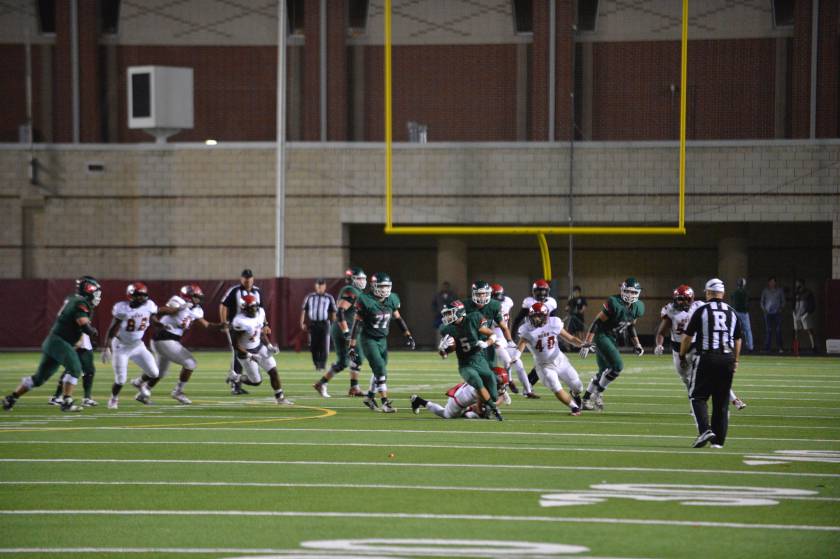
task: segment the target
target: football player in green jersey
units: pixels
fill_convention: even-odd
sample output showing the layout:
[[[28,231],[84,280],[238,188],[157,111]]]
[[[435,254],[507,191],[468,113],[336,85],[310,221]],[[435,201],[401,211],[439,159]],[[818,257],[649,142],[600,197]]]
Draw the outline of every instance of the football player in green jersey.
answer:
[[[620,294],[609,297],[596,317],[590,328],[585,340],[586,344],[580,349],[580,357],[585,358],[592,349],[590,345],[594,339],[598,369],[598,373],[592,379],[583,397],[583,410],[603,409],[602,394],[610,383],[618,377],[623,369],[623,361],[617,347],[617,336],[627,332],[634,347],[634,352],[639,356],[643,355],[644,350],[639,341],[635,326],[637,320],[643,316],[645,307],[639,299],[641,292],[641,284],[633,277],[628,277],[621,285]]]
[[[408,348],[414,351],[416,344],[407,325],[400,314],[400,299],[392,290],[392,281],[387,273],[375,273],[370,278],[371,292],[358,295],[355,305],[356,312],[349,340],[349,358],[353,361],[360,362],[357,348],[361,347],[372,371],[372,375],[368,391],[364,399],[364,404],[373,411],[377,411],[376,394],[380,395],[382,405],[381,412],[393,414],[396,410],[387,396],[387,364],[388,360],[387,341],[391,321],[395,320],[402,331]]]
[[[500,301],[492,298],[492,288],[489,283],[481,280],[476,280],[471,287],[471,299],[465,303],[462,303],[467,314],[477,312],[485,318],[490,328],[498,327],[502,332],[506,342],[511,349],[517,346],[513,341],[503,313]],[[492,344],[485,350],[488,363],[493,364],[495,361],[495,348]]]
[[[466,313],[466,305],[456,300],[442,310],[442,324],[439,331],[442,336],[438,353],[444,358],[453,348],[457,356],[459,373],[466,383],[473,387],[478,394],[485,409],[486,418],[492,413],[499,422],[503,419],[496,405],[498,394],[496,374],[492,371],[484,351],[495,343],[494,333],[487,319],[479,312]]]
[[[364,357],[362,346],[356,344],[356,360],[349,360],[349,341],[355,314],[355,304],[358,297],[367,287],[367,277],[362,269],[358,267],[351,267],[345,271],[345,285],[340,291],[338,297],[336,319],[331,326],[331,336],[336,354],[336,361],[313,387],[323,397],[330,397],[327,391],[327,383],[337,374],[349,366],[350,370],[350,388],[347,396],[356,397],[361,397],[365,394],[359,389],[358,384],[359,373]]]
[[[42,357],[36,373],[32,376],[24,377],[21,383],[14,392],[4,398],[3,408],[10,411],[19,398],[33,388],[43,385],[63,364],[67,372],[64,376],[62,411],[69,412],[81,411],[82,407],[74,405],[72,393],[82,371],[82,365],[74,347],[83,333],[87,334],[95,346],[99,333],[91,324],[90,319],[94,308],[99,304],[101,297],[101,286],[93,277],[85,276],[77,280],[76,293],[69,295],[65,300],[51,329],[49,334],[42,344]]]

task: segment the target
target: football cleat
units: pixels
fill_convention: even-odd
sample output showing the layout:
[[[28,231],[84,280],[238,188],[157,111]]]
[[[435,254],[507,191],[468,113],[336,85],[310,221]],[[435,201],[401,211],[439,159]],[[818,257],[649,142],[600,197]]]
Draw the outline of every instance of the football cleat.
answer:
[[[118,399],[113,397],[112,397],[108,399],[107,407],[108,409],[112,409],[114,410],[118,409]]]
[[[603,396],[599,393],[593,394],[593,396],[595,409],[599,411],[603,411],[604,409]]]
[[[410,398],[411,408],[414,414],[419,414],[422,406],[420,402],[419,396],[417,394],[413,394]]]
[[[84,398],[82,402],[83,407],[94,407],[98,406],[98,402],[95,400],[91,398]]]
[[[176,400],[180,403],[184,405],[189,405],[193,402],[185,396],[183,392],[174,389],[171,393],[171,397]]]
[[[747,404],[742,401],[741,399],[737,398],[732,402],[734,406],[738,411],[742,410],[747,407]]]
[[[9,396],[8,396],[3,399],[3,409],[7,411],[9,411],[14,407],[16,400]]]
[[[245,395],[249,394],[249,391],[248,391],[243,388],[242,389],[241,383],[235,383],[231,385],[231,395]]]
[[[582,399],[582,409],[588,411],[592,411],[596,410],[595,403],[592,398]]]
[[[716,435],[711,430],[707,430],[701,434],[697,437],[692,445],[693,448],[699,448],[704,446],[710,441],[716,438]]]
[[[351,386],[349,390],[348,391],[348,396],[351,397],[363,397],[366,395],[356,386]]]
[[[84,411],[82,407],[75,404],[72,398],[68,398],[64,400],[61,406],[61,412],[79,412]]]
[[[132,386],[134,386],[145,398],[150,398],[151,392],[146,384],[141,380],[143,379],[139,377],[131,381]]]
[[[240,375],[239,375],[233,371],[230,371],[225,380],[226,384],[231,384],[237,382],[238,382]]]
[[[506,391],[502,394],[503,401],[505,405],[511,405],[512,402],[510,394]]]
[[[138,393],[135,397],[135,400],[144,404],[145,405],[150,405],[151,403],[150,397],[145,395],[141,392],[142,393]]]
[[[391,400],[386,400],[386,401],[382,403],[381,410],[379,410],[383,413],[396,413],[397,409],[393,407],[391,402],[389,401]]]
[[[716,443],[712,443],[710,446],[710,448],[715,449],[722,449],[723,447],[724,446]]]
[[[580,416],[581,414],[581,409],[578,407],[574,407],[573,409],[572,407],[569,415],[574,416]]]
[[[514,393],[514,394],[518,394],[519,392],[519,390],[517,386],[514,381],[511,380],[508,385],[510,389],[510,391]]]
[[[491,411],[493,417],[498,421],[503,421],[503,417],[498,408],[493,408]]]
[[[275,398],[275,400],[277,405],[287,405],[289,406],[294,404],[295,403],[284,396],[286,395],[282,395]]]
[[[330,398],[330,396],[327,391],[327,387],[326,385],[319,382],[314,384],[313,383],[313,388],[318,392],[321,397],[326,398]]]
[[[60,406],[63,402],[63,397],[61,396],[54,396],[49,398],[48,403],[51,405],[56,406]]]
[[[364,396],[363,404],[373,411],[378,411],[378,404],[377,404],[375,399],[368,396]]]
[[[533,392],[528,392],[524,394],[524,397],[528,399],[540,399],[541,397]]]

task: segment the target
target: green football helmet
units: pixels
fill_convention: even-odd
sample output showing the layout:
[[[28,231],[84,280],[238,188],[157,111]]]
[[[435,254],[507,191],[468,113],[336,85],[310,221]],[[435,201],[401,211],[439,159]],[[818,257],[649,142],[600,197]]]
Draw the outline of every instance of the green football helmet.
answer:
[[[101,300],[101,286],[97,280],[91,276],[84,275],[76,279],[76,292],[83,297],[95,307],[98,305]]]
[[[640,284],[636,278],[629,276],[621,285],[621,297],[624,302],[628,304],[631,304],[639,300],[642,288]]]
[[[491,301],[492,289],[488,282],[480,280],[476,280],[471,287],[471,297],[473,302],[478,305],[486,305]]]
[[[363,291],[367,286],[367,276],[361,267],[350,267],[345,272],[345,282],[352,285],[358,289]]]
[[[380,300],[384,300],[391,294],[392,288],[392,282],[390,277],[387,273],[381,272],[372,274],[370,283],[373,295]]]
[[[455,300],[445,306],[444,307],[441,312],[442,323],[446,325],[457,322],[466,315],[466,310],[463,304],[460,300]]]

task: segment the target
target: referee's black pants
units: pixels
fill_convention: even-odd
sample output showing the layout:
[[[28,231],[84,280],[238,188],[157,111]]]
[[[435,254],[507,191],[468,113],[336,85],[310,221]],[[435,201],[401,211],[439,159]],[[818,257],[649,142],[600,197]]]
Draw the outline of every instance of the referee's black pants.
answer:
[[[697,425],[699,435],[710,429],[716,434],[715,444],[723,445],[727,436],[728,420],[729,393],[732,385],[735,363],[734,354],[708,353],[701,355],[696,366],[689,392],[689,396]],[[711,426],[709,421],[707,401],[711,396],[712,402],[712,411]]]
[[[314,321],[309,323],[309,331],[310,347],[313,364],[317,370],[325,369],[329,353],[329,331],[330,325],[329,321]]]

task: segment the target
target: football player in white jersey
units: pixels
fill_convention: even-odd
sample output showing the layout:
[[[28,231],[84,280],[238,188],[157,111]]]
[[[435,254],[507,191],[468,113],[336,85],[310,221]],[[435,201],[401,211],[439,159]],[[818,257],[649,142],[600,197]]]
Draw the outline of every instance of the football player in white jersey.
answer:
[[[259,369],[265,370],[269,376],[276,403],[282,405],[290,405],[294,403],[285,397],[278,374],[276,361],[273,356],[278,350],[271,342],[269,338],[271,331],[266,319],[265,312],[254,295],[245,295],[243,299],[241,309],[231,323],[233,341],[237,357],[242,367],[242,374],[234,373],[231,379],[232,384],[242,383],[252,386],[260,385],[262,380]]]
[[[513,323],[512,332],[518,332],[520,327],[528,316],[532,305],[537,302],[544,304],[548,310],[550,316],[554,314],[557,308],[557,303],[555,299],[550,296],[550,284],[544,279],[537,279],[532,285],[531,296],[526,297],[523,301],[519,312]],[[516,370],[519,379],[523,386],[523,393],[526,398],[539,399],[539,396],[534,393],[532,385],[537,379],[536,369],[532,369],[529,374],[526,374],[520,359],[512,364]]]
[[[520,359],[513,359],[510,353],[516,346],[516,343],[512,341],[505,341],[504,332],[497,324],[493,329],[496,338],[495,349],[496,363],[494,363],[494,368],[501,368],[508,372],[512,365],[519,372],[524,375],[524,367]],[[510,327],[510,314],[514,304],[513,300],[505,294],[504,287],[500,284],[494,282],[491,286],[491,297],[500,303],[501,311],[504,325],[508,328]],[[512,392],[518,393],[518,389],[513,381],[509,381],[509,386]],[[509,399],[509,394],[506,399]]]
[[[143,342],[143,336],[150,325],[154,314],[158,312],[157,305],[150,299],[146,285],[139,282],[128,284],[126,291],[128,300],[119,301],[112,308],[112,321],[109,327],[102,356],[102,363],[112,363],[115,378],[108,404],[108,409],[117,409],[120,391],[127,380],[128,361],[132,361],[140,367],[148,378],[156,378],[159,373],[154,357]],[[135,398],[145,404],[150,404],[146,389]]]
[[[661,320],[656,332],[654,353],[661,356],[664,352],[664,336],[666,331],[670,330],[670,342],[675,370],[688,390],[690,386],[692,366],[690,362],[686,362],[686,367],[681,366],[679,356],[679,349],[684,330],[695,310],[704,304],[703,302],[694,300],[694,292],[690,286],[684,284],[677,287],[673,292],[673,300],[663,307],[660,314]],[[730,389],[730,400],[737,410],[745,408],[746,404],[738,398],[734,391]]]
[[[198,364],[192,353],[182,345],[182,337],[192,325],[223,332],[227,327],[226,322],[210,323],[204,317],[204,312],[201,304],[204,296],[199,284],[189,284],[181,287],[178,294],[171,297],[164,308],[160,309],[155,321],[158,327],[152,338],[151,347],[156,357],[159,373],[158,377],[146,379],[142,377],[133,380],[132,384],[138,388],[145,386],[149,392],[168,374],[170,365],[174,363],[181,366],[179,379],[170,396],[185,406],[191,404],[191,400],[184,394],[184,388]]]
[[[581,402],[580,397],[583,387],[578,374],[563,352],[561,346],[561,339],[579,347],[584,345],[583,341],[564,330],[562,320],[557,317],[551,317],[547,305],[536,301],[530,308],[527,322],[523,323],[518,330],[519,337],[518,350],[522,351],[526,346],[533,356],[537,373],[540,381],[555,394],[556,398],[569,407],[573,416],[580,415]],[[569,388],[569,394],[562,388],[561,380]]]
[[[442,419],[456,419],[462,417],[466,419],[479,419],[483,417],[482,410],[478,409],[478,395],[475,389],[466,382],[462,382],[447,391],[448,400],[445,406],[427,400],[416,394],[412,395],[410,400],[412,410],[415,414],[419,414],[421,408],[426,408]],[[506,371],[499,369],[495,369],[499,394],[497,405],[501,405],[505,400],[504,396],[505,388],[510,382]]]

